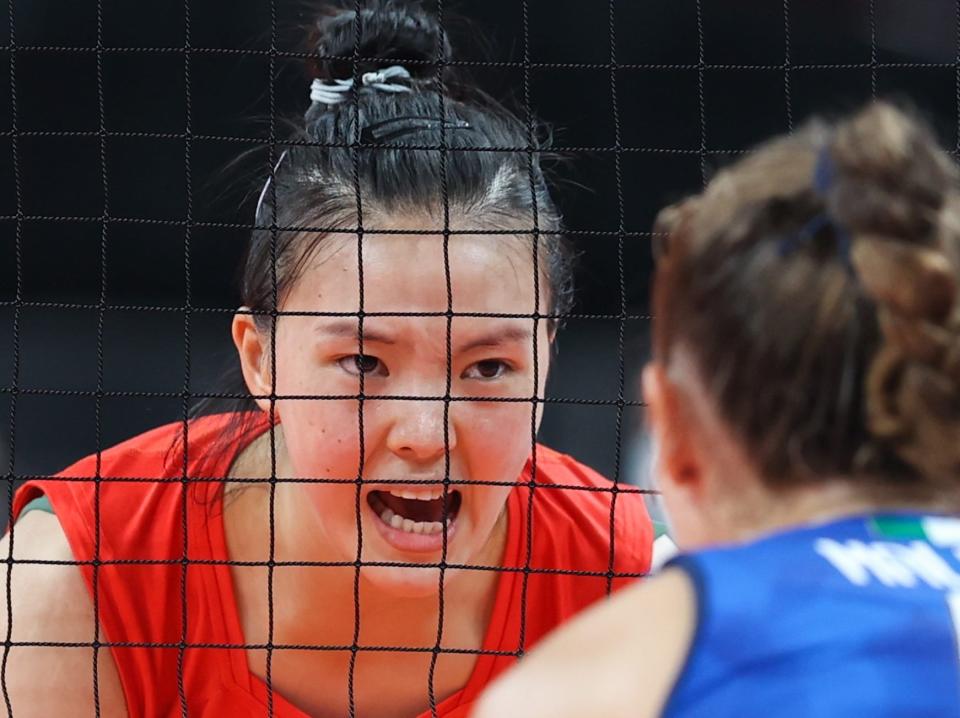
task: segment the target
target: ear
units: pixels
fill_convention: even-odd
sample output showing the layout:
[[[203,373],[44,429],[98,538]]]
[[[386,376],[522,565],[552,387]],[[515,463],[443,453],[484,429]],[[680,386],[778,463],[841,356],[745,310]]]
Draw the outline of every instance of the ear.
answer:
[[[232,323],[232,337],[237,350],[244,379],[248,389],[254,396],[269,396],[272,392],[272,377],[269,359],[270,355],[267,344],[271,338],[261,334],[256,325],[254,318],[247,307],[241,307],[240,311],[235,314]],[[270,399],[258,398],[255,402],[263,412],[270,412]]]
[[[657,455],[657,477],[662,489],[673,492],[692,492],[695,496],[702,492],[705,467],[697,450],[698,436],[695,423],[684,405],[687,398],[679,387],[672,381],[663,365],[656,361],[651,361],[645,368],[642,375],[643,394],[647,407],[647,423],[656,443]],[[663,486],[668,481],[670,486]]]

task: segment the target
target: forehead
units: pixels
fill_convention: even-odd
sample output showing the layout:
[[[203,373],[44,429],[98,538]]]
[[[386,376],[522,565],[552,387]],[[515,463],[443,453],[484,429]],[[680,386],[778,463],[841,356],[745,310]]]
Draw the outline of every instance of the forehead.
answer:
[[[362,261],[363,307],[365,312],[445,312],[448,308],[448,272],[453,311],[479,313],[530,314],[537,309],[532,242],[510,235],[451,234],[445,254],[443,236],[433,234],[411,234],[372,234],[364,236],[361,250],[355,237],[341,236],[324,240],[325,245],[309,263],[287,296],[284,309],[288,311],[355,312],[360,308],[361,257]],[[539,311],[546,312],[544,284],[541,279]]]

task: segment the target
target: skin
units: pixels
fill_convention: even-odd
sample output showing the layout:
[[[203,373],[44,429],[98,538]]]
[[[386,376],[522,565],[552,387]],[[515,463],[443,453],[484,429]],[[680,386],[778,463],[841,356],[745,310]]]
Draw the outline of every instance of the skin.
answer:
[[[471,718],[496,718],[507,715],[522,715],[526,718],[580,718],[590,716],[646,718],[660,715],[683,667],[696,627],[696,592],[687,575],[678,569],[669,569],[623,592],[568,623],[530,653],[521,664],[490,687]],[[731,429],[723,422],[689,353],[680,347],[673,352],[669,366],[655,360],[644,370],[643,381],[649,425],[658,448],[655,472],[678,545],[687,550],[718,544],[750,541],[776,530],[888,507],[858,493],[856,486],[840,477],[811,486],[779,491],[769,491]]]
[[[268,560],[270,493],[263,484],[244,484],[243,479],[269,476],[275,454],[277,477],[342,477],[349,484],[278,483],[275,494],[275,561],[354,562],[362,535],[362,561],[437,565],[441,552],[398,549],[378,528],[365,496],[383,480],[442,482],[447,465],[443,402],[429,399],[445,394],[447,378],[446,317],[367,317],[364,323],[365,395],[420,397],[409,401],[370,399],[363,401],[364,453],[361,458],[357,400],[278,400],[274,407],[279,423],[273,448],[268,433],[252,442],[231,467],[232,490],[223,512],[230,559],[243,562]],[[462,492],[463,503],[448,542],[446,560],[451,564],[496,566],[501,560],[507,533],[505,502],[530,452],[532,408],[530,402],[453,401],[446,420],[450,480],[476,482],[450,487]],[[236,314],[232,333],[249,390],[255,395],[269,394],[274,376],[278,396],[355,395],[359,392],[357,320],[343,317],[283,316],[277,322],[275,352],[269,337],[245,312]],[[472,399],[526,397],[542,392],[547,376],[552,335],[545,321],[537,324],[538,358],[534,362],[532,320],[458,317],[452,321],[450,395]],[[411,229],[408,235],[367,235],[363,245],[364,311],[445,313],[448,301],[440,239],[414,231],[437,223],[423,217],[387,217],[382,226]],[[437,567],[364,567],[360,573],[360,645],[433,648],[437,640],[440,607]],[[274,570],[274,644],[350,645],[355,640],[354,568],[277,568]],[[532,313],[536,306],[528,244],[509,237],[453,236],[449,243],[450,279],[456,313]],[[7,679],[17,716],[93,713],[89,651],[16,649],[11,654]],[[89,641],[93,615],[88,592],[75,566],[15,571],[13,588],[17,630],[42,630],[47,639]],[[411,716],[427,709],[431,652],[359,651],[353,679],[357,716]],[[273,689],[313,717],[348,714],[349,651],[275,651],[271,666]],[[328,239],[283,299],[282,311],[357,312],[359,304],[358,252],[355,238]],[[442,644],[445,648],[480,649],[493,606],[498,575],[492,571],[448,570],[444,573],[444,618]],[[268,641],[267,568],[231,566],[245,642],[256,644]],[[30,513],[17,525],[16,544],[20,556],[69,559],[70,552],[55,517]],[[476,655],[443,653],[437,662],[433,685],[438,703],[465,685],[476,662]],[[100,715],[126,715],[116,669],[108,651],[100,651]],[[263,678],[267,671],[265,651],[249,651],[250,671]],[[361,463],[365,482],[360,491],[361,521],[358,536],[356,479]],[[48,675],[41,688],[35,676]]]
[[[14,565],[9,586],[12,598],[13,630],[11,637],[14,641],[51,641],[90,644],[93,639],[94,611],[89,592],[77,567],[70,565]],[[14,716],[28,718],[62,715],[95,715],[95,705],[92,664],[93,651],[89,648],[16,647],[10,650],[6,670],[6,683]],[[39,512],[29,512],[16,524],[13,557],[22,560],[75,561],[56,516]],[[101,714],[105,718],[121,718],[127,715],[118,673],[109,651],[98,651],[98,683]],[[10,534],[6,534],[0,542],[3,557],[9,555]],[[2,609],[0,617],[2,635],[7,636],[8,613]],[[10,715],[4,706],[1,710],[4,716]]]

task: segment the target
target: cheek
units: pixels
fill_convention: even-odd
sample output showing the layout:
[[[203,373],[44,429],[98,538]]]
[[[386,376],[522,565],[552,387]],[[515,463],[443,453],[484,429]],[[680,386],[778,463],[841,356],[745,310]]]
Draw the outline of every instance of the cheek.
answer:
[[[356,476],[359,468],[359,451],[358,410],[356,401],[318,400],[290,400],[278,401],[278,412],[283,430],[286,450],[293,471],[297,477],[332,478],[342,479]]]
[[[277,401],[277,413],[283,428],[286,450],[293,471],[298,477],[343,478],[355,476],[358,470],[359,445],[358,432],[358,405],[355,400],[307,399],[281,399]],[[338,374],[336,367],[326,366],[302,347],[302,336],[297,335],[295,323],[288,323],[278,334],[276,358],[276,382],[278,395],[303,397],[351,394],[357,391]]]
[[[533,438],[532,427],[534,408],[531,404],[522,402],[501,402],[486,404],[477,402],[472,405],[465,406],[460,423],[470,439],[471,444],[493,445],[503,447],[522,447],[527,454],[531,451]]]
[[[494,487],[480,487],[472,493],[471,514],[477,528],[488,536],[503,511],[513,486],[496,486]]]
[[[531,428],[533,407],[528,403],[463,404],[454,418],[457,435],[457,452],[465,459],[469,469],[470,479],[480,481],[515,482],[532,450],[533,438]]]
[[[333,484],[312,484],[305,487],[301,495],[312,507],[316,515],[322,518],[322,528],[316,528],[330,537],[338,536],[334,541],[344,541],[349,545],[356,545],[357,539],[355,530],[356,522],[355,510],[357,497],[355,485]]]

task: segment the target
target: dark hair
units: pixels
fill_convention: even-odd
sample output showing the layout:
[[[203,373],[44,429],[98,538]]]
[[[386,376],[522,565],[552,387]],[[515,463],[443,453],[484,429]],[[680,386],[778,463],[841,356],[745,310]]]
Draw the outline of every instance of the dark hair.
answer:
[[[548,190],[540,162],[546,154],[526,123],[484,94],[448,64],[453,50],[436,20],[415,1],[366,0],[358,14],[354,0],[326,4],[309,34],[310,76],[331,84],[400,64],[411,77],[390,79],[410,91],[390,92],[358,84],[337,104],[313,102],[293,132],[292,143],[281,157],[264,190],[241,273],[242,304],[254,311],[259,325],[269,332],[271,316],[322,242],[339,229],[351,236],[358,223],[357,194],[361,197],[363,219],[397,213],[438,214],[446,203],[450,213],[474,219],[469,229],[501,231],[533,253],[533,235],[537,242],[537,259],[547,304],[538,310],[551,322],[569,311],[572,303],[572,256],[561,230],[560,216]],[[193,412],[195,416],[220,411],[239,413],[257,408],[250,397],[233,400],[202,401]],[[247,393],[241,373],[234,367],[224,381],[235,396]],[[241,433],[249,423],[241,418],[235,429]]]
[[[703,194],[662,212],[656,228],[667,236],[654,283],[655,353],[665,363],[678,345],[691,354],[719,411],[743,444],[765,480],[775,486],[841,476],[863,483],[866,489],[896,496],[955,500],[960,482],[960,312],[956,301],[960,254],[960,190],[955,166],[925,126],[889,105],[878,103],[832,126],[818,120],[794,135],[775,140],[718,175]]]
[[[395,0],[368,0],[360,12],[331,4],[319,18],[310,39],[320,60],[309,63],[314,77],[323,81],[353,79],[396,64],[405,67],[411,78],[396,81],[411,91],[387,92],[362,86],[338,104],[313,103],[306,113],[300,139],[307,142],[290,147],[274,173],[275,186],[266,191],[257,222],[263,227],[313,227],[333,230],[355,228],[358,222],[357,190],[362,197],[362,217],[400,213],[437,214],[445,200],[451,212],[475,219],[470,229],[514,231],[528,239],[533,228],[539,229],[539,263],[548,301],[540,313],[555,315],[569,311],[572,293],[570,255],[560,234],[560,219],[540,166],[541,151],[526,124],[467,83],[445,64],[438,78],[438,60],[450,61],[452,48],[435,20],[415,3]],[[273,309],[272,263],[276,257],[276,279],[279,302],[327,234],[313,231],[274,231],[266,228],[253,231],[243,271],[241,291],[244,305],[264,312]],[[358,138],[370,148],[350,147]],[[353,62],[355,56],[379,59]]]

